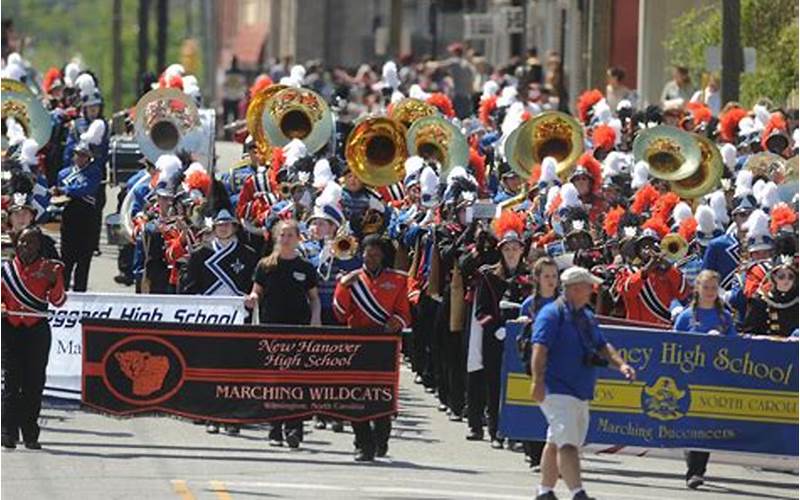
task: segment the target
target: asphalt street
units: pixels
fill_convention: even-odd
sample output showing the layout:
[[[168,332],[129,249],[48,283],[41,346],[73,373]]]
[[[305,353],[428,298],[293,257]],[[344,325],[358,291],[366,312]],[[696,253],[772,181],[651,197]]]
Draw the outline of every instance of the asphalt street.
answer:
[[[112,418],[70,407],[48,405],[42,412],[42,451],[4,450],[0,455],[2,500],[69,499],[215,499],[219,500],[259,498],[348,499],[532,499],[539,476],[530,472],[520,453],[491,449],[488,442],[465,441],[466,424],[451,422],[437,410],[435,398],[413,383],[413,376],[405,367],[402,371],[400,413],[395,422],[388,457],[366,465],[352,461],[352,434],[313,429],[309,422],[301,450],[269,447],[266,429],[259,426],[246,427],[239,436],[207,435],[203,426],[168,417]],[[677,452],[670,458],[642,457],[619,454],[598,454],[588,451],[584,453],[584,482],[589,493],[601,499],[752,499],[757,498],[798,499],[797,474],[762,470],[752,466],[723,464],[712,454],[706,484],[698,491],[687,490],[683,480],[684,466]],[[96,291],[130,293],[134,290],[115,284],[111,278],[116,274],[116,248],[103,244],[102,255],[93,260],[89,289]],[[222,144],[217,150],[226,165],[238,155],[237,146]],[[556,492],[560,498],[569,498],[565,487],[560,484]],[[108,211],[116,197],[109,196]]]

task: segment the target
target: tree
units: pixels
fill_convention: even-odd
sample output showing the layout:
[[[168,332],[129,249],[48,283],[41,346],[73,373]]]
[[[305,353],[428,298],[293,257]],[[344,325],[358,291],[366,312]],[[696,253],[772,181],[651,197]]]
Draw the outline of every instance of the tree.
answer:
[[[741,46],[756,48],[756,72],[741,75],[740,102],[749,107],[763,97],[769,98],[777,106],[782,106],[791,92],[797,88],[798,74],[798,4],[792,0],[741,0]],[[699,82],[706,71],[705,56],[706,47],[721,46],[722,36],[721,4],[718,2],[698,9],[692,9],[673,21],[670,33],[665,41],[670,65],[679,64],[689,68],[695,81]]]

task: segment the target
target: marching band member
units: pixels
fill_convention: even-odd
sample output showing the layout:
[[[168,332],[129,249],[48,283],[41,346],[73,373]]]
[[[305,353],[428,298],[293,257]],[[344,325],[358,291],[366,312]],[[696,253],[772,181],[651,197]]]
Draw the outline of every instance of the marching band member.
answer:
[[[245,304],[251,310],[258,308],[259,322],[266,324],[310,325],[320,325],[320,305],[317,270],[299,255],[300,232],[298,223],[292,219],[279,221],[274,230],[275,247],[270,255],[262,258],[257,264],[252,289],[246,299]],[[290,448],[298,448],[302,439],[303,424],[301,420],[274,422],[269,437],[271,446],[283,446],[284,439]]]
[[[26,449],[40,450],[38,421],[51,341],[50,325],[47,319],[48,303],[56,307],[62,306],[66,300],[63,274],[60,262],[46,258],[42,252],[40,230],[34,226],[28,226],[18,236],[15,243],[15,258],[2,264],[2,360],[4,383],[2,393],[2,430],[1,443],[4,448],[15,448],[20,430]]]
[[[780,337],[795,337],[798,330],[798,275],[796,264],[791,257],[782,256],[778,258],[769,270],[768,274],[756,293],[750,298],[747,304],[747,313],[741,328],[742,332],[758,335],[766,335]]]
[[[373,328],[392,333],[399,333],[410,324],[411,320],[406,284],[407,278],[405,274],[388,267],[387,242],[377,235],[367,235],[362,242],[362,256],[364,264],[360,270],[353,271],[341,278],[334,293],[334,311],[340,322],[354,328]],[[384,457],[388,452],[388,444],[391,428],[391,417],[387,416],[369,421],[359,422],[352,422],[355,438],[356,453],[355,460],[360,462],[371,461],[376,457]]]

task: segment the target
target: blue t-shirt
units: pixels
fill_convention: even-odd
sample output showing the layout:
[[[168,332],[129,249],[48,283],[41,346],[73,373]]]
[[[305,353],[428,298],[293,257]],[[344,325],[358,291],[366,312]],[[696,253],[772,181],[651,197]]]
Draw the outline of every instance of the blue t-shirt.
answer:
[[[528,318],[535,319],[535,313],[538,311],[534,311],[535,297],[533,294],[523,301],[521,305],[520,312],[520,316],[527,316]],[[546,305],[554,301],[556,297],[555,296],[551,297],[539,297],[539,310],[543,309],[545,305]]]
[[[547,393],[570,395],[582,400],[593,400],[596,376],[595,367],[584,365],[584,360],[590,352],[588,346],[584,348],[584,343],[573,319],[573,314],[583,319],[579,320],[585,324],[588,331],[584,334],[595,350],[601,349],[607,343],[594,319],[594,315],[586,307],[576,312],[562,301],[554,301],[541,309],[534,322],[532,340],[533,344],[542,344],[548,348],[545,376],[545,387]]]
[[[711,330],[718,330],[722,335],[733,336],[737,334],[731,314],[727,311],[723,311],[722,314],[715,308],[697,308],[696,313],[696,322],[694,318],[695,314],[693,308],[690,307],[681,312],[676,319],[674,326],[675,330],[680,332],[699,333],[707,333]]]

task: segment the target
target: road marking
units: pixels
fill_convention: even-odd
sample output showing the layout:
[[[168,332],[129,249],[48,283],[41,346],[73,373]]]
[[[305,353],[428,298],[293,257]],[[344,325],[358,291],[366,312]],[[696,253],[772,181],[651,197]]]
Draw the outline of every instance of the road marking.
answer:
[[[232,496],[228,493],[224,481],[212,480],[208,483],[215,494],[218,500],[232,500]]]
[[[171,480],[174,492],[183,500],[195,500],[195,497],[189,488],[187,482],[184,480]]]

